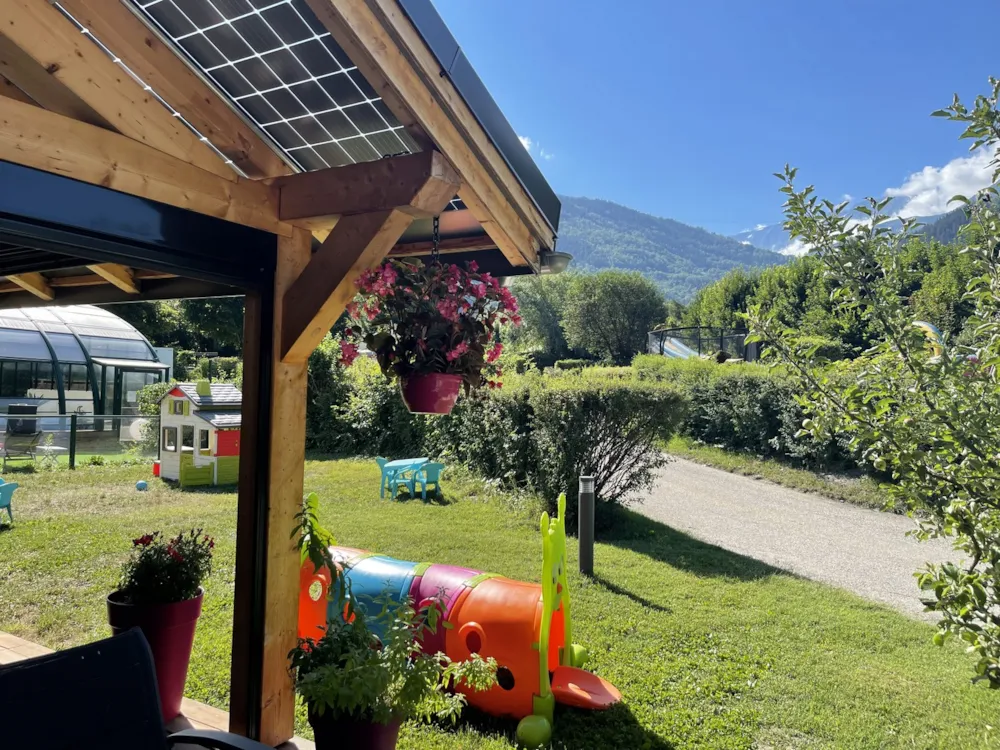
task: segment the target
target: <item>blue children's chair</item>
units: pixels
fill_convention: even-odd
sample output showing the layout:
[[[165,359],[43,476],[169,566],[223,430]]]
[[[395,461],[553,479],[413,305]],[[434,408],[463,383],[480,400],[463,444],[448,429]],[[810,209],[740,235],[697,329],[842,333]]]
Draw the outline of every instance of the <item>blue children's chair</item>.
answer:
[[[415,473],[414,480],[414,485],[421,485],[421,498],[426,500],[428,486],[433,485],[435,494],[440,494],[440,490],[439,483],[441,474],[445,468],[444,463],[434,462],[428,462],[422,466],[420,470]]]
[[[18,483],[6,482],[0,478],[0,510],[6,509],[8,515],[11,523],[13,523],[12,504],[12,497],[14,492],[18,487]]]

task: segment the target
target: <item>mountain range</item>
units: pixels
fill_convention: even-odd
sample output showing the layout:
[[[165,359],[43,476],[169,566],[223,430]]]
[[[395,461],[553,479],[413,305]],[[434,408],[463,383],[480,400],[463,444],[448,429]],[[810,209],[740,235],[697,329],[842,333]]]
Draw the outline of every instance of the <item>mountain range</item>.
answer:
[[[787,261],[786,257],[753,244],[720,235],[670,219],[653,216],[606,200],[577,197],[560,196],[562,203],[558,249],[572,254],[574,258],[571,268],[575,270],[599,270],[611,268],[638,271],[657,283],[668,298],[686,302],[702,287],[716,280],[734,266],[763,267]]]
[[[760,224],[731,236],[731,239],[784,255],[793,256],[804,254],[805,249],[801,244],[793,241],[781,223],[767,225]],[[917,232],[945,243],[950,242],[956,238],[959,229],[968,222],[962,207],[945,213],[928,216],[916,217],[923,226]],[[888,204],[884,210],[887,215],[896,214],[905,207],[906,200],[895,199]],[[889,228],[897,229],[901,225],[897,219],[886,223]]]

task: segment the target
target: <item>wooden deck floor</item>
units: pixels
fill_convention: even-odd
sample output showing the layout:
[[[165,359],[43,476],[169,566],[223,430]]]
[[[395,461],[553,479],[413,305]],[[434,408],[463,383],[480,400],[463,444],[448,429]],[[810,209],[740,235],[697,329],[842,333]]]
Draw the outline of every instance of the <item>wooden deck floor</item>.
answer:
[[[229,720],[228,712],[185,698],[182,703],[182,714],[168,724],[168,730],[174,732],[189,728],[228,730]],[[0,631],[0,665],[8,664],[34,657],[52,653],[52,650],[16,636]],[[280,746],[279,750],[316,750],[313,742],[298,737]],[[189,745],[176,745],[174,750],[194,750],[195,746]]]

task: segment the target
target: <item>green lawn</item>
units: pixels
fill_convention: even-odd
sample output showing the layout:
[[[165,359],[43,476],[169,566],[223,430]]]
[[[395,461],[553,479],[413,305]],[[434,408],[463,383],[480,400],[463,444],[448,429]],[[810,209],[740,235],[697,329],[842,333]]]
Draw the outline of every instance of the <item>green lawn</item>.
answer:
[[[834,499],[876,509],[885,510],[888,496],[871,477],[857,477],[838,474],[817,472],[793,467],[786,463],[774,459],[758,457],[702,444],[684,436],[675,436],[666,446],[667,452],[673,455],[741,475],[765,479],[790,488],[822,495]]]
[[[593,667],[621,690],[625,703],[606,713],[557,712],[554,747],[571,748],[1000,748],[993,726],[1000,711],[1000,693],[969,684],[972,662],[958,646],[933,647],[930,627],[853,596],[696,541],[661,524],[630,514],[616,532],[597,546],[595,581],[571,577],[577,640],[590,648]],[[134,482],[149,471],[140,467],[102,467],[23,475],[15,501],[16,526],[0,533],[0,629],[58,648],[106,636],[104,601],[133,537],[150,530],[202,526],[218,538],[216,571],[209,583],[188,686],[190,697],[226,708],[235,532],[235,494],[179,491],[155,482],[146,494],[135,491]],[[326,520],[343,544],[374,549],[407,559],[459,564],[537,581],[542,558],[534,502],[508,500],[469,478],[449,478],[445,504],[379,501],[374,462],[315,461],[308,463],[306,486],[324,498]],[[406,725],[400,748],[510,748],[514,723],[468,714],[458,729]]]

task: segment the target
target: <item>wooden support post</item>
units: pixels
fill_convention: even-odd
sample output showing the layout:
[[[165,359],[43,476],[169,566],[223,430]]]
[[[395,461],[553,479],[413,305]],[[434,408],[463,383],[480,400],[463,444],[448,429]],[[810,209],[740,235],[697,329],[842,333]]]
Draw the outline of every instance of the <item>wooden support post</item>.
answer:
[[[244,356],[243,421],[238,514],[236,579],[231,686],[231,730],[273,746],[292,738],[294,723],[294,687],[288,670],[287,653],[295,646],[297,636],[299,555],[290,536],[303,494],[307,362],[287,363],[280,362],[281,306],[276,304],[309,263],[312,238],[306,230],[296,229],[290,238],[278,238],[278,261],[273,295],[247,296],[245,320]]]
[[[412,221],[413,217],[398,210],[342,217],[310,262],[306,271],[297,279],[282,303],[284,317],[281,333],[284,360],[288,362],[304,362],[329,331],[356,292],[354,283],[362,273],[380,263]]]
[[[354,282],[362,272],[375,266],[388,254],[415,217],[428,217],[441,213],[460,186],[459,176],[439,152],[426,152],[279,178],[272,182],[280,194],[279,217],[292,217],[299,222],[341,216],[303,273],[280,302],[283,308],[282,341],[282,359],[287,362],[304,362],[331,328],[355,293]]]

